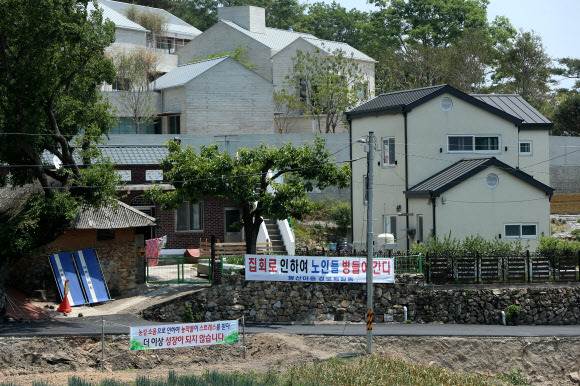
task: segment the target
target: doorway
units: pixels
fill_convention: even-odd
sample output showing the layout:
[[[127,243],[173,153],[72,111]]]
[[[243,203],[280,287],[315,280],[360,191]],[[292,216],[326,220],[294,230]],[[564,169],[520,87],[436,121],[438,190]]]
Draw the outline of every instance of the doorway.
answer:
[[[225,229],[224,242],[229,243],[242,242],[243,238],[243,229],[234,228],[233,225],[241,220],[241,214],[239,208],[225,208],[224,211],[225,225]]]

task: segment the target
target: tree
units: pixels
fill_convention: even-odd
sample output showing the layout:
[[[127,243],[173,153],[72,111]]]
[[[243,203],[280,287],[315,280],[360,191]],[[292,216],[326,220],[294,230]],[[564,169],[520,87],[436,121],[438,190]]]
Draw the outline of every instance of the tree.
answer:
[[[516,93],[520,95],[527,101],[534,106],[538,107],[546,100],[546,94],[550,91],[548,86],[550,75],[550,69],[551,59],[545,51],[542,42],[541,37],[535,34],[534,31],[528,32],[520,31],[515,40],[500,48],[499,64],[496,72],[492,77],[493,85],[492,90],[507,93]]]
[[[293,65],[282,86],[282,91],[278,91],[277,97],[286,97],[288,106],[299,106],[298,112],[316,119],[318,131],[327,133],[335,131],[338,124],[343,117],[344,112],[366,97],[367,87],[367,80],[354,59],[346,57],[341,49],[328,54],[318,49],[312,52],[297,50],[296,57],[292,57]]]
[[[182,151],[181,144],[175,141],[168,143],[169,155],[160,164],[170,170],[165,175],[176,190],[163,192],[158,186],[148,193],[151,198],[162,203],[162,210],[173,210],[184,201],[194,201],[207,197],[216,197],[235,200],[240,206],[242,211],[242,222],[245,232],[247,253],[255,253],[259,229],[264,217],[281,220],[292,217],[300,220],[308,211],[309,207],[306,192],[312,191],[315,186],[321,189],[334,185],[344,189],[350,183],[350,165],[346,164],[339,167],[334,163],[323,139],[317,137],[313,143],[298,147],[286,144],[278,148],[263,144],[255,149],[238,149],[236,156],[229,155],[227,151],[219,152],[217,144],[201,146],[198,153],[191,146]]]
[[[567,135],[580,136],[580,94],[574,93],[566,96],[565,99],[558,104],[553,115],[552,119],[554,123],[554,128],[552,131],[552,135]]]
[[[125,16],[130,20],[138,24],[148,30],[147,35],[147,43],[149,47],[157,48],[158,38],[167,35],[167,29],[168,21],[164,15],[151,10],[138,8],[135,4],[133,4],[124,10]]]
[[[5,314],[4,282],[11,266],[34,249],[51,242],[64,232],[83,206],[97,207],[108,203],[115,194],[118,181],[112,165],[100,159],[95,143],[102,134],[110,130],[112,119],[109,112],[109,105],[101,98],[98,88],[104,82],[111,83],[115,77],[112,62],[104,56],[104,49],[114,41],[115,27],[112,22],[103,22],[102,12],[87,10],[88,1],[68,0],[37,0],[23,2],[19,0],[2,0],[0,7],[0,161],[10,173],[1,175],[0,182],[5,191],[13,186],[14,206],[3,200],[0,218],[0,316]],[[43,154],[56,158],[61,165],[57,167],[43,162]],[[84,165],[76,164],[75,148]],[[100,161],[93,165],[87,164],[91,160]]]
[[[574,89],[580,89],[580,59],[576,58],[559,58],[558,63],[565,68],[560,67],[552,68],[551,73],[564,79],[577,79],[574,85]]]
[[[139,47],[129,51],[122,50],[114,52],[111,56],[116,68],[116,76],[117,90],[123,90],[128,92],[118,93],[119,106],[124,113],[128,114],[132,124],[134,133],[137,134],[145,127],[154,124],[157,118],[158,111],[154,102],[152,91],[150,86],[151,80],[155,78],[157,74],[156,70],[160,60],[160,56],[157,52],[145,48]]]

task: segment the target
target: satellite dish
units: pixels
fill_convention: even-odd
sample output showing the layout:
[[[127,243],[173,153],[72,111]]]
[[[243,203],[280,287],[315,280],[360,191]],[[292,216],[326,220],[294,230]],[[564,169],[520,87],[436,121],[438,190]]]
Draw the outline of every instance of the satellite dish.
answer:
[[[55,154],[53,157],[53,163],[56,169],[60,169],[62,166],[62,162]]]

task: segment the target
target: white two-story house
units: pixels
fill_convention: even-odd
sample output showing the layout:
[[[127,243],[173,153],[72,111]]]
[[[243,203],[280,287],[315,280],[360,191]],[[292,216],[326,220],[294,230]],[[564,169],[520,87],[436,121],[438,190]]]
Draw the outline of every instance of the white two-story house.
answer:
[[[535,247],[541,234],[550,235],[549,212],[553,190],[549,185],[549,154],[548,133],[552,124],[518,95],[468,95],[448,85],[430,87],[380,95],[347,112],[353,142],[361,137],[366,138],[372,130],[376,138],[374,146],[373,223],[375,236],[381,233],[394,234],[397,250],[407,250],[416,242],[422,242],[429,237],[442,238],[447,235],[459,239],[472,235],[481,235],[488,239],[518,240],[531,248]],[[366,181],[367,166],[364,149],[359,143],[352,143],[352,159],[364,158],[353,163],[352,192],[353,224],[353,246],[358,249],[366,249],[367,205]]]

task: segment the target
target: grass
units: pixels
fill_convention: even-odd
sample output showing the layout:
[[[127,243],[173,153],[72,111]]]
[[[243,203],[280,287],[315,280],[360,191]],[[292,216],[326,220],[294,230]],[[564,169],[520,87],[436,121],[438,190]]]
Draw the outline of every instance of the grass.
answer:
[[[423,365],[410,364],[402,360],[375,355],[352,359],[335,359],[318,364],[296,366],[282,373],[278,368],[269,370],[266,374],[246,373],[222,374],[215,372],[207,372],[201,376],[189,375],[177,375],[170,371],[166,379],[154,380],[141,376],[133,383],[138,386],[160,386],[181,385],[204,386],[214,385],[237,386],[286,385],[388,385],[392,384],[409,385],[500,385],[508,383],[515,384],[527,384],[527,380],[524,375],[519,372],[493,378],[481,375],[460,373],[453,372],[442,368]],[[77,377],[71,377],[68,384],[75,386],[91,386],[95,385],[110,386],[123,385],[113,379],[104,381],[100,383],[91,383]]]
[[[569,225],[564,222],[565,223],[556,222],[558,223],[552,223],[550,227],[551,229],[551,234],[553,234],[563,232],[569,229],[570,227]]]

